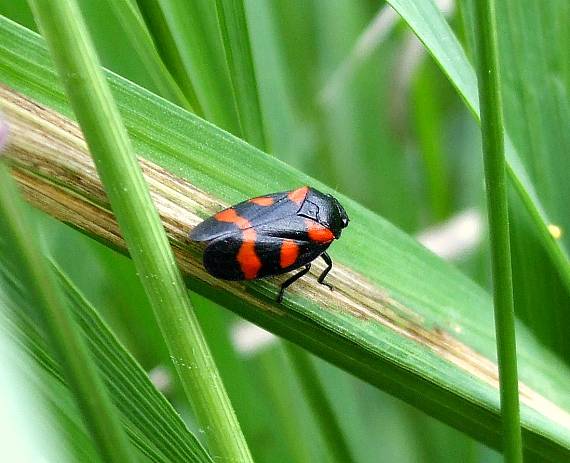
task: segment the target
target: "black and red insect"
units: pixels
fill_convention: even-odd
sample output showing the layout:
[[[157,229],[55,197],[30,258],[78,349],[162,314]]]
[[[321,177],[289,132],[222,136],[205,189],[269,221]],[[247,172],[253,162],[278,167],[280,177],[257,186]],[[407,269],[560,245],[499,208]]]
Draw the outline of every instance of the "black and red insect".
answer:
[[[281,303],[285,289],[308,272],[314,259],[320,256],[328,265],[318,278],[319,283],[332,287],[323,281],[332,267],[332,261],[326,251],[334,239],[339,239],[342,231],[349,224],[349,219],[343,207],[332,195],[322,193],[313,188],[305,186],[295,190],[271,194],[250,199],[219,212],[201,223],[190,233],[190,240],[206,244],[203,257],[204,266],[209,273],[218,278],[228,280],[252,280],[281,274],[304,267],[294,274],[282,284],[277,300]]]

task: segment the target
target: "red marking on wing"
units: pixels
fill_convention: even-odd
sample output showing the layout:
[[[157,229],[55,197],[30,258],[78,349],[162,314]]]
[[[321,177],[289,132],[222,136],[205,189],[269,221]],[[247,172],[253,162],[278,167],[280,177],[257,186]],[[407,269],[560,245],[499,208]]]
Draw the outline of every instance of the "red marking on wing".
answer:
[[[308,188],[309,187],[306,186],[299,188],[288,193],[288,198],[292,201],[298,204],[301,204],[305,198],[308,192]]]
[[[248,220],[238,215],[233,208],[229,208],[220,212],[215,215],[216,220],[224,222],[234,223],[241,229],[245,229],[251,226]]]
[[[334,238],[334,234],[327,228],[311,220],[306,219],[306,224],[307,228],[308,236],[311,241],[317,242],[321,244],[325,244],[331,242]]]
[[[285,239],[282,244],[280,251],[280,264],[281,268],[285,268],[290,266],[294,264],[298,257],[299,253],[299,246],[295,242],[291,240]]]
[[[271,206],[274,202],[273,198],[267,197],[258,197],[256,198],[250,199],[249,202],[253,203],[260,206]]]
[[[262,266],[262,263],[255,250],[256,233],[255,230],[251,228],[243,231],[242,236],[243,242],[238,252],[236,257],[242,271],[245,279],[255,279]]]

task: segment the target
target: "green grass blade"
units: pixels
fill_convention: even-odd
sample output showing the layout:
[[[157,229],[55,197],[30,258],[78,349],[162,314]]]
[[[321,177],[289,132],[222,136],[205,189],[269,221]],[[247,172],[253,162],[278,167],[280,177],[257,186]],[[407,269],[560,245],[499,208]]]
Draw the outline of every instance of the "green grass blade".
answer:
[[[135,444],[147,455],[163,455],[164,461],[189,461],[205,463],[212,461],[195,436],[189,432],[186,426],[176,411],[164,397],[157,391],[145,372],[115,337],[95,310],[54,262],[55,269],[58,274],[60,283],[73,307],[75,316],[89,341],[90,349],[101,357],[100,368],[112,390],[115,402],[123,415],[129,435]]]
[[[121,224],[121,231],[129,244],[129,251],[138,270],[186,394],[204,428],[213,453],[228,460],[247,461],[251,458],[240,428],[195,316],[161,223],[152,201],[111,94],[99,68],[97,59],[77,5],[72,1],[53,3],[35,0],[32,4],[35,16],[50,45],[58,69],[66,86],[70,100],[81,125],[113,208]]]
[[[388,3],[401,15],[438,63],[476,118],[479,119],[479,110],[476,75],[465,54],[447,22],[432,1],[417,2],[410,0],[389,0]],[[507,172],[514,186],[516,191],[535,225],[541,242],[553,261],[567,290],[570,291],[570,261],[566,251],[560,242],[555,240],[548,229],[552,222],[546,212],[518,154],[507,135],[506,136],[506,146]]]
[[[413,108],[415,125],[418,141],[420,145],[424,164],[427,188],[434,223],[441,222],[450,215],[452,199],[450,195],[450,176],[446,160],[444,156],[442,119],[441,115],[442,111],[441,92],[433,83],[437,81],[434,63],[429,62],[424,64],[423,69],[414,80],[413,87],[414,99],[416,103]]]
[[[369,59],[378,46],[384,41],[398,23],[398,16],[388,4],[382,6],[371,22],[366,27],[359,36],[358,39],[351,50],[331,74],[317,98],[325,104],[333,101],[337,95],[341,93],[343,89],[350,84],[353,77],[356,73],[361,65]]]
[[[265,136],[265,151],[275,154],[282,159],[303,158],[307,148],[301,139],[295,136],[300,130],[300,122],[296,116],[296,108],[292,99],[287,72],[287,66],[278,40],[277,29],[275,21],[277,15],[275,2],[256,2],[244,1],[245,12],[249,34],[251,41],[251,49],[257,83]]]
[[[140,13],[134,4],[129,0],[112,0],[106,2],[116,16],[126,33],[128,39],[132,45],[132,47],[139,55],[142,61],[145,65],[146,70],[159,90],[161,96],[186,109],[194,112],[192,102],[188,100],[168,70],[161,58],[152,40],[152,38]],[[190,97],[195,96],[191,92]]]
[[[319,424],[319,427],[328,446],[329,450],[335,461],[340,462],[350,463],[355,461],[351,453],[350,448],[345,435],[326,395],[326,392],[309,355],[290,343],[285,343],[285,350],[295,370],[314,415]]]
[[[191,85],[205,118],[219,126],[235,134],[240,134],[238,119],[233,102],[227,67],[218,43],[209,39],[213,36],[218,40],[218,34],[210,34],[209,26],[217,27],[213,2],[198,0],[138,0],[139,6],[162,56],[180,86],[188,93],[186,89]]]
[[[454,268],[441,261],[389,223],[343,195],[335,193],[351,215],[351,225],[331,250],[336,266],[330,276],[336,291],[331,294],[310,275],[291,288],[284,305],[273,304],[279,281],[272,280],[247,283],[228,283],[210,278],[201,267],[199,251],[188,246],[187,233],[202,218],[228,204],[272,190],[276,191],[308,183],[323,191],[334,192],[328,187],[269,156],[261,156],[258,150],[214,126],[109,72],[108,78],[135,145],[183,271],[190,287],[271,331],[281,335],[371,383],[492,446],[500,447],[500,416],[491,297]],[[0,99],[17,137],[6,153],[31,202],[56,217],[124,252],[125,248],[75,125],[66,118],[72,116],[40,37],[0,17],[0,79],[15,90],[0,86]],[[520,323],[517,327],[521,389],[521,415],[526,453],[557,462],[570,456],[570,399],[566,391],[570,378],[568,368],[534,339]],[[14,94],[14,90],[26,94],[33,102]],[[48,136],[36,138],[38,132]]]
[[[567,129],[570,124],[570,88],[565,81],[565,69],[570,61],[559,53],[570,46],[570,38],[566,30],[569,8],[567,2],[551,2],[547,8],[540,8],[532,1],[508,1],[497,3],[497,16],[499,24],[499,39],[506,126],[526,166],[538,193],[558,227],[552,230],[560,242],[568,248],[570,240],[566,232],[570,227],[570,216],[567,212],[570,186],[565,177],[570,168],[570,133]],[[570,358],[570,345],[567,341],[567,327],[570,323],[570,312],[567,308],[568,291],[546,252],[542,249],[533,219],[525,214],[513,213],[511,217],[513,260],[513,272],[516,313],[533,331],[545,346],[549,347],[568,362]],[[470,32],[465,39],[472,41],[474,19],[472,2],[466,1],[462,17],[465,22],[464,29]],[[513,212],[524,210],[519,200],[512,194]]]
[[[11,328],[5,319],[8,309],[4,303],[2,295],[4,287],[0,286],[0,334],[0,353],[3,363],[3,371],[0,377],[0,395],[2,399],[2,433],[0,433],[0,443],[4,455],[17,456],[20,461],[54,461],[65,462],[72,461],[71,452],[60,441],[54,414],[46,410],[37,387],[30,379],[27,373],[34,370],[35,365],[26,355],[21,345],[5,335]],[[90,461],[98,461],[97,453],[93,452],[89,455]]]
[[[196,438],[190,433],[178,414],[166,399],[153,386],[146,372],[141,368],[109,329],[93,307],[62,272],[58,265],[52,261],[52,267],[62,291],[71,308],[101,375],[109,389],[110,396],[121,415],[123,424],[133,443],[141,452],[155,462],[188,461],[203,463],[212,462]],[[47,346],[43,334],[44,327],[31,312],[34,306],[20,272],[8,267],[4,260],[0,265],[0,276],[3,282],[0,302],[9,313],[6,336],[12,337],[23,345],[33,363],[45,373],[37,383],[47,402],[61,404],[60,413],[64,414],[69,422],[75,421],[76,410],[65,406],[67,400],[62,400],[60,388],[54,386],[62,383],[61,367],[55,360]],[[77,437],[77,431],[68,431],[73,437],[72,446],[77,440],[81,447],[85,442]]]
[[[84,420],[94,439],[103,458],[110,462],[129,462],[134,461],[131,448],[119,421],[118,415],[93,364],[91,357],[80,334],[77,330],[67,305],[62,296],[40,247],[36,244],[39,238],[25,214],[26,208],[5,165],[0,163],[0,225],[3,249],[3,258],[12,258],[15,267],[20,266],[27,276],[26,287],[34,296],[51,343],[61,363],[65,377],[82,412]]]
[[[481,113],[481,129],[482,133],[491,252],[495,315],[501,396],[501,409],[503,425],[503,450],[506,462],[513,463],[522,462],[522,445],[520,427],[514,306],[508,214],[507,190],[504,151],[504,130],[500,81],[495,10],[495,3],[491,0],[480,0],[477,5],[477,16],[479,27],[477,35],[477,47],[479,54],[479,90]]]
[[[216,0],[216,8],[220,30],[226,58],[230,72],[230,76],[243,138],[251,144],[261,149],[266,149],[264,132],[260,105],[258,95],[258,90],[248,32],[248,27],[245,14],[243,0]]]

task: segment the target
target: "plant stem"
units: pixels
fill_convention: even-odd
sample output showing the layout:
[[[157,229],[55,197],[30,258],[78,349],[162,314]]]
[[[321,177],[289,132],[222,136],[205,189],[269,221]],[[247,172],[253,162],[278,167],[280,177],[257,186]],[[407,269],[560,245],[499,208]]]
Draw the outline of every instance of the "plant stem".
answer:
[[[478,0],[476,10],[479,29],[477,36],[479,59],[479,93],[481,112],[481,124],[484,158],[488,215],[490,231],[496,331],[499,369],[503,431],[503,446],[505,461],[511,463],[522,462],[522,441],[520,425],[514,307],[512,281],[505,160],[504,145],[504,129],[503,125],[495,11],[495,0]]]
[[[118,413],[111,401],[78,328],[57,283],[52,271],[38,242],[39,238],[32,223],[26,216],[26,207],[6,167],[0,163],[0,227],[2,239],[6,247],[3,259],[11,255],[20,269],[27,278],[26,289],[31,291],[44,324],[49,338],[59,361],[68,385],[78,403],[83,415],[86,426],[90,431],[103,461],[122,463],[135,461],[125,432],[121,425]]]
[[[49,46],[73,108],[78,119],[121,230],[154,312],[185,392],[193,407],[199,422],[206,434],[211,451],[218,461],[245,462],[252,461],[248,448],[190,303],[188,295],[158,214],[152,200],[111,93],[102,73],[81,14],[75,0],[29,0],[36,18]]]
[[[330,453],[338,463],[350,463],[355,461],[350,451],[350,448],[333,409],[320,380],[314,365],[311,359],[307,353],[298,347],[286,341],[284,344],[286,352],[296,372],[309,404],[319,425],[319,428],[328,446]]]

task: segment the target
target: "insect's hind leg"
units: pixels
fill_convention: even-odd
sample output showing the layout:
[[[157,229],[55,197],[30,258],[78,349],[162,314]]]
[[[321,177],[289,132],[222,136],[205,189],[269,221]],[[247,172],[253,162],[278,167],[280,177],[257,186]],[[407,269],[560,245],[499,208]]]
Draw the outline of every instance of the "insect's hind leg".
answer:
[[[331,284],[324,282],[325,277],[326,277],[332,268],[333,264],[331,257],[325,252],[321,254],[322,259],[324,260],[327,265],[325,269],[318,278],[318,283],[322,284],[328,287],[331,291],[335,289],[334,288]]]
[[[277,302],[280,303],[282,302],[285,289],[289,286],[307,273],[308,273],[311,267],[311,264],[307,264],[302,270],[293,275],[282,284],[280,290],[279,294],[277,298]]]

